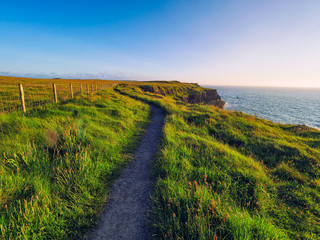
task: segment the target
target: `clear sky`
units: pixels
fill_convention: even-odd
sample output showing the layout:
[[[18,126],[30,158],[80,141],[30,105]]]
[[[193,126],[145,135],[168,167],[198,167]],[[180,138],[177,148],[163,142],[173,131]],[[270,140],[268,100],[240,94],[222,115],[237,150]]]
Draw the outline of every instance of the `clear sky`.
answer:
[[[289,86],[294,87],[320,87],[320,0],[148,0],[142,1],[106,0],[70,1],[53,0],[41,1],[23,1],[1,1],[0,10],[0,75],[39,77],[91,78],[114,79],[137,79],[141,80],[164,79],[215,85]]]

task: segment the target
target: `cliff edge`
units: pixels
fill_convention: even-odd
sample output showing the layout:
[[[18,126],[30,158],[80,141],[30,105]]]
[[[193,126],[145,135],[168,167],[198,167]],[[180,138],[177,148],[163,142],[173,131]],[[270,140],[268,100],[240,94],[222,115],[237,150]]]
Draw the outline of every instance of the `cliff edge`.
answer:
[[[221,98],[218,93],[216,89],[204,88],[195,83],[182,83],[175,81],[170,82],[166,81],[161,82],[161,81],[155,82],[148,82],[148,84],[139,84],[135,86],[139,88],[144,92],[147,92],[164,96],[169,96],[176,100],[180,100],[192,104],[204,104],[213,105],[222,108],[225,106],[225,102]],[[152,83],[158,83],[156,85]]]

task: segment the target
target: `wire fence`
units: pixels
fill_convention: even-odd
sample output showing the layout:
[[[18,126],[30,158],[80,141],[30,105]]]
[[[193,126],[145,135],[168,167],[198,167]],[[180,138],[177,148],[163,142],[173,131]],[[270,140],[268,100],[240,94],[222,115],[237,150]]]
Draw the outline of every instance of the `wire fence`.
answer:
[[[112,84],[103,84],[105,85],[97,84],[64,84],[60,83],[56,84],[12,84],[0,83],[0,113],[6,113],[18,110],[26,111],[26,109],[60,101],[65,101],[68,99],[74,98],[79,95],[89,95],[94,92],[108,88],[112,87]]]

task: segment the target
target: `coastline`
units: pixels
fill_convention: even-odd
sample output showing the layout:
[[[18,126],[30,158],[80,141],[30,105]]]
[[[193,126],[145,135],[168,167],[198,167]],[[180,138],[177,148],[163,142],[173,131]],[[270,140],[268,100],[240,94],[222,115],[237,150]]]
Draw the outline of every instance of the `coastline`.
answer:
[[[294,88],[272,88],[268,87],[264,88],[252,87],[224,86],[210,86],[206,85],[204,87],[217,89],[220,96],[221,96],[222,100],[226,102],[225,109],[232,111],[238,111],[255,116],[259,118],[271,121],[275,123],[290,125],[303,125],[320,130],[320,124],[318,120],[320,117],[320,99],[320,89]]]

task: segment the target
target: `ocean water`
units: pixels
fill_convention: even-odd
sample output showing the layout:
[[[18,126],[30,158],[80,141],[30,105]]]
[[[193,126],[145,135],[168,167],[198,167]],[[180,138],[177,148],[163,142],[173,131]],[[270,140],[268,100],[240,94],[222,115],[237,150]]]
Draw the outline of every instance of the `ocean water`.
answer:
[[[217,89],[218,93],[225,102],[227,102],[226,109],[241,111],[262,118],[270,120],[277,123],[294,124],[303,124],[320,129],[320,89],[292,88],[246,87],[216,86],[203,86]]]

